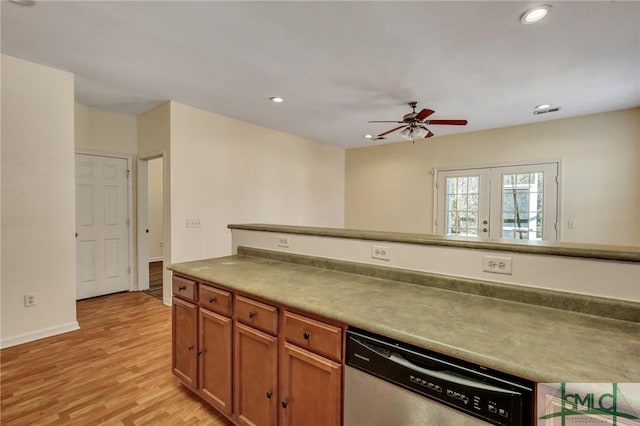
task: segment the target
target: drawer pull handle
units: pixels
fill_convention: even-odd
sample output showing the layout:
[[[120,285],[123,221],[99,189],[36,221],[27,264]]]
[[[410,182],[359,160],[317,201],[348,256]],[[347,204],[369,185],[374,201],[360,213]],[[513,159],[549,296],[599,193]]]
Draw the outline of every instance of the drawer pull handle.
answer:
[[[272,391],[268,391],[266,394],[267,399],[271,399],[271,398],[273,394],[273,392]]]
[[[309,340],[310,336],[310,333],[308,331],[304,331],[303,336],[303,337],[305,340]]]
[[[252,319],[256,317],[256,313],[254,311],[250,311],[248,315],[250,319]]]
[[[209,298],[209,303],[213,303],[216,302],[217,298],[214,296],[213,296]]]
[[[179,286],[178,291],[181,291],[186,290],[186,286],[182,285],[184,286]]]
[[[288,401],[287,400],[283,400],[285,401],[282,401],[282,407],[286,409],[288,405]]]

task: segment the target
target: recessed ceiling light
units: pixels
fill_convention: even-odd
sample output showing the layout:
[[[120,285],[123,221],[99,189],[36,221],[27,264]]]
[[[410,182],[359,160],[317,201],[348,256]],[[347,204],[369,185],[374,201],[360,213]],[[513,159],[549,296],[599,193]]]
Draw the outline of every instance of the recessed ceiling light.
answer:
[[[11,2],[24,6],[33,6],[34,4],[34,0],[10,0]]]
[[[549,104],[541,104],[534,107],[537,110],[543,110],[548,109],[552,106]]]
[[[364,137],[367,139],[373,139],[374,137],[374,136],[370,134],[366,134]]]
[[[269,100],[274,103],[280,103],[284,102],[284,99],[280,97],[273,97],[269,98]]]
[[[550,11],[552,7],[551,5],[541,5],[528,10],[523,14],[521,15],[520,20],[523,24],[532,24],[538,22],[544,18]]]

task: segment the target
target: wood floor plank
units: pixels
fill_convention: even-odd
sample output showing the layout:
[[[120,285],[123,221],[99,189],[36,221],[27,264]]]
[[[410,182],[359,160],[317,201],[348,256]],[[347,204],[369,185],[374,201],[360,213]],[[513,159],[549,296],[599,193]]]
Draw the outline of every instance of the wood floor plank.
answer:
[[[192,425],[231,426],[226,419],[180,384],[171,372],[171,310],[156,298],[142,292],[117,294],[79,301],[77,305],[77,317],[82,329],[57,336],[4,349],[0,353],[0,425]]]

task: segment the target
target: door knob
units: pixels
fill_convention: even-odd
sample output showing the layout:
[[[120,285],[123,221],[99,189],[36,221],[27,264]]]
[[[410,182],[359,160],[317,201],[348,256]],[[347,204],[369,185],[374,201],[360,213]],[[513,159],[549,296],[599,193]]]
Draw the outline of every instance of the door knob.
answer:
[[[271,399],[271,398],[273,394],[273,392],[272,391],[268,391],[266,394],[267,399]]]
[[[146,233],[148,234],[149,233],[149,229],[146,229],[145,232]]]

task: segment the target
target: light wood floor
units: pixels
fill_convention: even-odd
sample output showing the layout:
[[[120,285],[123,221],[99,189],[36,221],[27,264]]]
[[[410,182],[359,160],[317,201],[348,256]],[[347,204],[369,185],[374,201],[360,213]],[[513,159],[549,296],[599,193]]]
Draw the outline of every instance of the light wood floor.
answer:
[[[171,373],[171,310],[157,299],[142,292],[117,294],[77,302],[77,314],[81,330],[1,350],[1,410],[0,425],[93,425],[97,424],[120,425],[205,425],[230,426],[229,422],[183,387]]]

